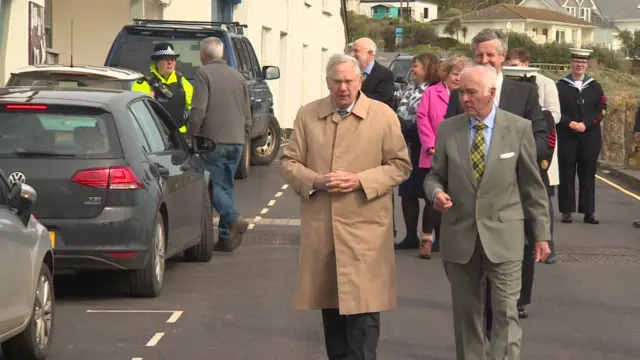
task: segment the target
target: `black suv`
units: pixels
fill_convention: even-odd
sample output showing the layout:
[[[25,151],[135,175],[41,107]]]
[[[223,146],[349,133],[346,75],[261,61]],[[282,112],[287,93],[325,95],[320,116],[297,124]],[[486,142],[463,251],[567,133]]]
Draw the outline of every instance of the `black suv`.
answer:
[[[202,22],[134,19],[132,25],[125,25],[115,39],[105,62],[106,66],[125,68],[148,74],[151,54],[156,43],[168,41],[172,43],[180,56],[177,60],[177,70],[190,81],[194,80],[195,72],[200,66],[200,40],[213,36],[221,39],[225,46],[225,59],[227,64],[243,74],[251,91],[251,104],[253,119],[253,124],[243,157],[236,173],[236,178],[246,178],[249,173],[250,165],[267,165],[272,163],[278,154],[281,142],[281,130],[273,109],[273,96],[266,81],[279,78],[279,68],[271,66],[261,67],[251,43],[243,34],[243,29],[247,27],[236,22]]]

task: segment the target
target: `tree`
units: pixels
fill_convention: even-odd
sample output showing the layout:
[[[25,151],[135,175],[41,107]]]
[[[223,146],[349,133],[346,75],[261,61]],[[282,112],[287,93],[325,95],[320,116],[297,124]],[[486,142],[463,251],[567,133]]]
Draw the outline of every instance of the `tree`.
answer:
[[[640,30],[636,30],[633,34],[628,30],[624,30],[619,33],[618,37],[621,41],[626,53],[629,58],[636,59],[638,54],[640,51]]]
[[[455,35],[456,40],[459,40],[459,33],[462,29],[463,25],[460,17],[454,17],[454,18],[450,20],[448,24],[445,26],[444,31],[447,34],[453,37]]]
[[[361,15],[356,13],[352,11],[347,12],[348,24],[348,37],[347,35],[348,42],[352,42],[359,38],[368,36],[368,28],[371,21],[366,15]]]

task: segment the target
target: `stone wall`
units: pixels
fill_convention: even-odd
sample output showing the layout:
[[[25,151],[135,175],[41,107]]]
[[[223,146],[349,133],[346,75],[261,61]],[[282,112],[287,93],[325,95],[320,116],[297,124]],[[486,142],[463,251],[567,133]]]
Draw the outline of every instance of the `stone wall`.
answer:
[[[636,113],[638,106],[638,102],[635,98],[629,97],[616,97],[609,98],[608,111],[607,115],[602,123],[603,145],[600,158],[605,161],[622,166],[626,169],[640,170],[640,143],[634,140],[633,135],[633,128],[635,124]]]

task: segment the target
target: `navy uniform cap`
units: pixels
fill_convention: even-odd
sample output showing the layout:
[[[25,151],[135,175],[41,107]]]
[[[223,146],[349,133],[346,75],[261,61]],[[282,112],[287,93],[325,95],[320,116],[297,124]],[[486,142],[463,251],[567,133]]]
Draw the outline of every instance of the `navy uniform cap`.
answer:
[[[167,42],[163,42],[155,45],[150,59],[155,60],[165,57],[174,57],[179,58],[180,54],[176,52],[174,47],[171,43]]]

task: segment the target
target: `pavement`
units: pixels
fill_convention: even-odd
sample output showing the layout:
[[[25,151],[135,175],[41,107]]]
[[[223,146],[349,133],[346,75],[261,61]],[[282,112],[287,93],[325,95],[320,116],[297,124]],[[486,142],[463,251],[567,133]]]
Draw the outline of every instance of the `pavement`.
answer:
[[[320,313],[295,311],[292,304],[296,274],[300,219],[298,199],[290,188],[284,185],[276,162],[269,167],[254,167],[249,178],[237,183],[236,196],[238,208],[253,224],[244,244],[233,254],[216,254],[210,263],[186,263],[177,258],[168,264],[163,294],[155,299],[130,299],[121,278],[114,274],[98,274],[90,276],[61,276],[56,279],[57,303],[53,351],[48,360],[176,360],[302,360],[325,359]],[[608,174],[600,173],[597,185],[598,215],[602,222],[598,227],[577,221],[569,225],[556,221],[556,239],[560,261],[554,265],[538,265],[530,318],[522,321],[524,329],[523,360],[636,360],[640,351],[640,291],[637,278],[640,271],[640,231],[630,224],[640,216],[640,195]],[[383,313],[378,358],[388,360],[436,360],[455,359],[449,287],[438,255],[431,260],[418,259],[415,251],[398,251],[397,256],[398,309]],[[396,218],[401,240],[404,235],[401,211],[397,205]]]

